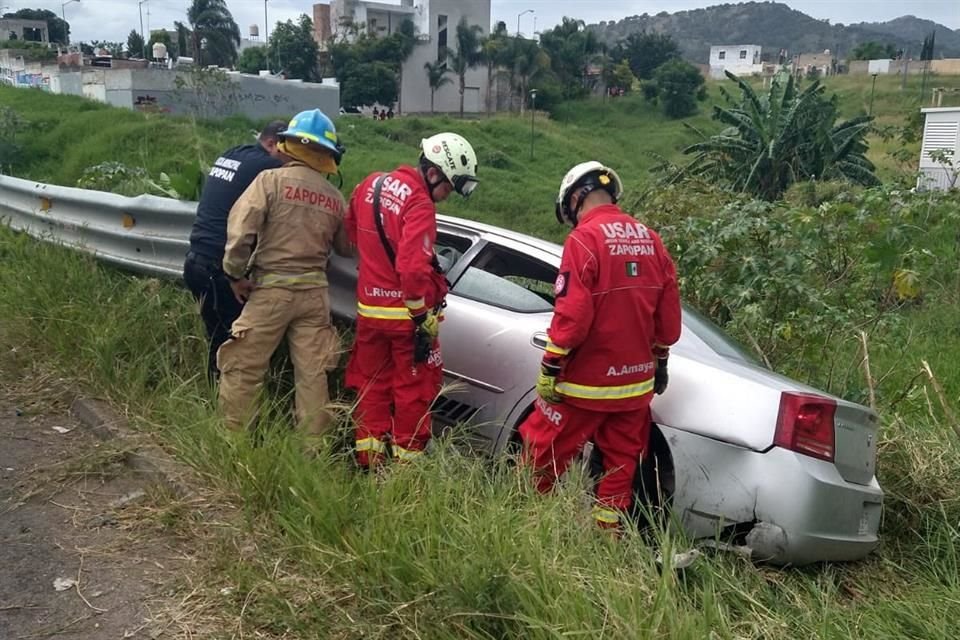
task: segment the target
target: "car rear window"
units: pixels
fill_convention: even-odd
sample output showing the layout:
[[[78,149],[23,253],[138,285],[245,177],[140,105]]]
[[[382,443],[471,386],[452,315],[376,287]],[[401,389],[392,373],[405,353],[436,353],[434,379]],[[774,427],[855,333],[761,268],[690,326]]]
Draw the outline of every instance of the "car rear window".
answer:
[[[684,330],[691,333],[708,348],[718,355],[727,358],[748,363],[759,366],[764,366],[756,360],[753,355],[704,315],[687,305],[683,305],[683,314]]]

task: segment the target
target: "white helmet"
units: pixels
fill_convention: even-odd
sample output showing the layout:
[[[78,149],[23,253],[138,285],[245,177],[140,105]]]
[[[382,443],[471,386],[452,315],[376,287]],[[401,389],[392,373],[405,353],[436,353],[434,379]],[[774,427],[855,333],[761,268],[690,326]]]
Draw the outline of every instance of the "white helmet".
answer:
[[[443,132],[421,140],[422,157],[437,167],[450,182],[456,192],[465,197],[469,196],[478,185],[477,172],[477,155],[467,140],[458,134],[449,132]]]
[[[598,188],[605,189],[616,203],[623,194],[622,180],[614,170],[596,161],[587,161],[579,164],[570,169],[562,180],[556,202],[556,214],[558,221],[562,224],[566,221],[576,225],[578,211],[570,211],[569,202],[573,192],[580,189],[586,190],[581,194],[581,204],[586,194]]]

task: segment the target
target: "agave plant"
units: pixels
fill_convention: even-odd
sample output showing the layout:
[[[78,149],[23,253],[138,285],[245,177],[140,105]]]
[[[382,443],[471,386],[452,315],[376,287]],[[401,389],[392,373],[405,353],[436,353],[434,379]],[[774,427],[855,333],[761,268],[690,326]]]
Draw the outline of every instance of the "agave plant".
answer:
[[[768,201],[778,200],[792,183],[805,180],[845,180],[866,185],[880,184],[874,173],[875,167],[865,156],[868,147],[865,138],[871,127],[872,117],[862,116],[838,123],[836,99],[824,97],[824,87],[815,81],[801,91],[791,76],[774,78],[767,94],[759,95],[749,84],[728,72],[728,77],[736,83],[741,93],[739,101],[724,89],[720,90],[730,107],[714,106],[713,118],[729,126],[722,131],[684,149],[684,153],[694,157],[679,175],[696,175],[717,181],[736,191],[746,192]]]

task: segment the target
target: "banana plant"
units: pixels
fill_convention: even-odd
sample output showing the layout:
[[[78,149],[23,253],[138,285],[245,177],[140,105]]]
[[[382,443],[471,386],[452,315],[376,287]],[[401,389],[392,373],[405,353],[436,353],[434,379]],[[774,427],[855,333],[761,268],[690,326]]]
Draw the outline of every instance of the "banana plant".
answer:
[[[865,156],[868,146],[865,139],[871,127],[872,117],[864,116],[837,123],[837,99],[824,97],[824,87],[815,81],[801,91],[792,76],[784,74],[775,78],[766,94],[757,93],[747,82],[727,72],[727,76],[735,83],[740,93],[739,100],[724,88],[720,90],[728,106],[714,106],[713,118],[727,126],[723,131],[683,149],[693,159],[680,172],[680,176],[699,176],[714,180],[737,192],[745,192],[768,201],[775,201],[795,182],[807,180],[843,180],[866,185],[878,185],[874,166]]]

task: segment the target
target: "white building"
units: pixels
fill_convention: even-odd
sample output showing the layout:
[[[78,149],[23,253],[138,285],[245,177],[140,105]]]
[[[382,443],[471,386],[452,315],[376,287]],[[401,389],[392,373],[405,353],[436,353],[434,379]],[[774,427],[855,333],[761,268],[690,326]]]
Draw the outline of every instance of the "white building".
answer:
[[[761,62],[761,45],[723,45],[711,47],[709,60],[710,76],[715,79],[723,79],[726,71],[738,76],[763,73],[763,66]]]
[[[413,52],[403,64],[399,108],[404,113],[424,113],[430,111],[430,89],[424,66],[426,62],[445,61],[448,53],[456,48],[456,28],[461,18],[466,18],[468,24],[480,26],[481,36],[488,34],[491,17],[491,0],[401,0],[397,3],[377,2],[366,0],[329,0],[329,28],[334,36],[350,39],[358,28],[383,38],[399,30],[403,21],[408,19],[413,22],[418,42]],[[485,66],[469,70],[465,77],[464,110],[468,113],[484,112],[487,96],[487,75]],[[434,107],[437,112],[458,112],[460,101],[458,79],[451,73],[449,77],[453,81],[435,92]],[[319,36],[323,41],[329,35],[321,32]],[[318,5],[314,6],[314,14],[318,16]]]
[[[958,176],[960,169],[960,107],[949,107],[947,108],[927,108],[920,110],[925,116],[925,120],[919,167],[920,175],[917,185],[919,189],[945,190],[955,187],[960,187]],[[938,160],[931,156],[932,151],[936,156],[936,151],[943,151],[947,157]]]

